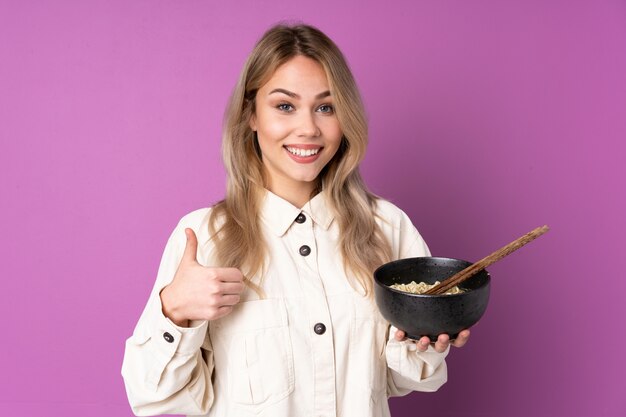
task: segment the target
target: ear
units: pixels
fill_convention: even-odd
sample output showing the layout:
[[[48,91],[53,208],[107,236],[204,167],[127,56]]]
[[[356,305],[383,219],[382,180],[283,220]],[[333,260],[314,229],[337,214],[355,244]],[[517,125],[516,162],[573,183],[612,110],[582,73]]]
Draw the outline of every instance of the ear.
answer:
[[[253,113],[250,118],[249,123],[249,125],[252,131],[256,132],[257,130],[256,119],[256,115]]]

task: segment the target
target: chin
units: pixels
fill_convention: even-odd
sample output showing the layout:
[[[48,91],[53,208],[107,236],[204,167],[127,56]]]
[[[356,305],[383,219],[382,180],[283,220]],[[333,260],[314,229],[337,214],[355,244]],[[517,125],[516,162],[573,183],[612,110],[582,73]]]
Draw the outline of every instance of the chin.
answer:
[[[316,181],[319,175],[319,171],[314,173],[306,175],[302,175],[294,176],[293,179],[299,182],[311,183],[312,182]]]

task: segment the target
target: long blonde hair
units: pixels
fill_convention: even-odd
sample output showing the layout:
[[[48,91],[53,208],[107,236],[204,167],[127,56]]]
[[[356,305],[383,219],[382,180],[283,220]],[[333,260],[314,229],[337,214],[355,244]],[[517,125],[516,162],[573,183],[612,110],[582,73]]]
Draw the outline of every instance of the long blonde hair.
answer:
[[[267,247],[262,237],[259,214],[265,183],[262,158],[255,134],[248,123],[255,111],[256,92],[267,82],[278,67],[297,55],[306,56],[320,63],[325,70],[335,103],[335,109],[343,134],[342,142],[336,154],[319,175],[315,193],[324,192],[334,211],[340,232],[339,246],[342,253],[347,276],[353,275],[366,294],[372,294],[372,273],[375,268],[391,259],[391,247],[375,220],[376,197],[368,191],[357,168],[365,155],[368,137],[366,117],[359,92],[351,72],[340,50],[328,37],[316,28],[306,25],[291,26],[280,24],[269,29],[258,42],[248,58],[229,102],[225,116],[223,136],[223,158],[228,176],[226,198],[214,206],[208,225],[216,246],[216,253],[220,266],[241,268],[247,283],[261,295],[262,274]],[[261,281],[253,283],[250,279],[260,272]]]

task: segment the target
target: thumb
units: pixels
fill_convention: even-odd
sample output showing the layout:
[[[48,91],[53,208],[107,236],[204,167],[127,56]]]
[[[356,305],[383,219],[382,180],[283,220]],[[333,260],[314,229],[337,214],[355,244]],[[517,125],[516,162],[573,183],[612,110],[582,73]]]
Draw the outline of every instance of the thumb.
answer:
[[[194,231],[189,228],[185,228],[185,234],[187,239],[185,248],[182,259],[183,262],[197,262],[197,248],[198,244],[196,235]]]

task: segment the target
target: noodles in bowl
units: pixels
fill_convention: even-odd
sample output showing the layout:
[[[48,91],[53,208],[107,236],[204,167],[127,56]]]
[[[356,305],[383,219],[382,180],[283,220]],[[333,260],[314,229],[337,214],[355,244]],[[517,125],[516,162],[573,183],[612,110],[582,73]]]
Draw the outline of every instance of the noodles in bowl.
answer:
[[[415,294],[422,294],[439,284],[440,284],[440,281],[435,281],[432,285],[424,282],[418,282],[412,281],[407,284],[393,284],[389,287],[405,292]],[[459,294],[465,291],[458,286],[454,286],[446,292],[445,291],[444,295],[448,295]]]
[[[377,305],[384,318],[397,328],[404,331],[408,338],[416,340],[427,335],[432,341],[436,341],[439,334],[446,333],[453,340],[461,330],[468,328],[475,324],[485,312],[488,303],[490,286],[490,276],[487,270],[482,270],[459,285],[460,292],[453,294],[443,294],[435,295],[412,293],[411,282],[417,278],[427,286],[436,285],[436,281],[442,281],[471,265],[471,263],[460,259],[433,257],[420,257],[403,259],[384,264],[374,272],[374,294]]]

